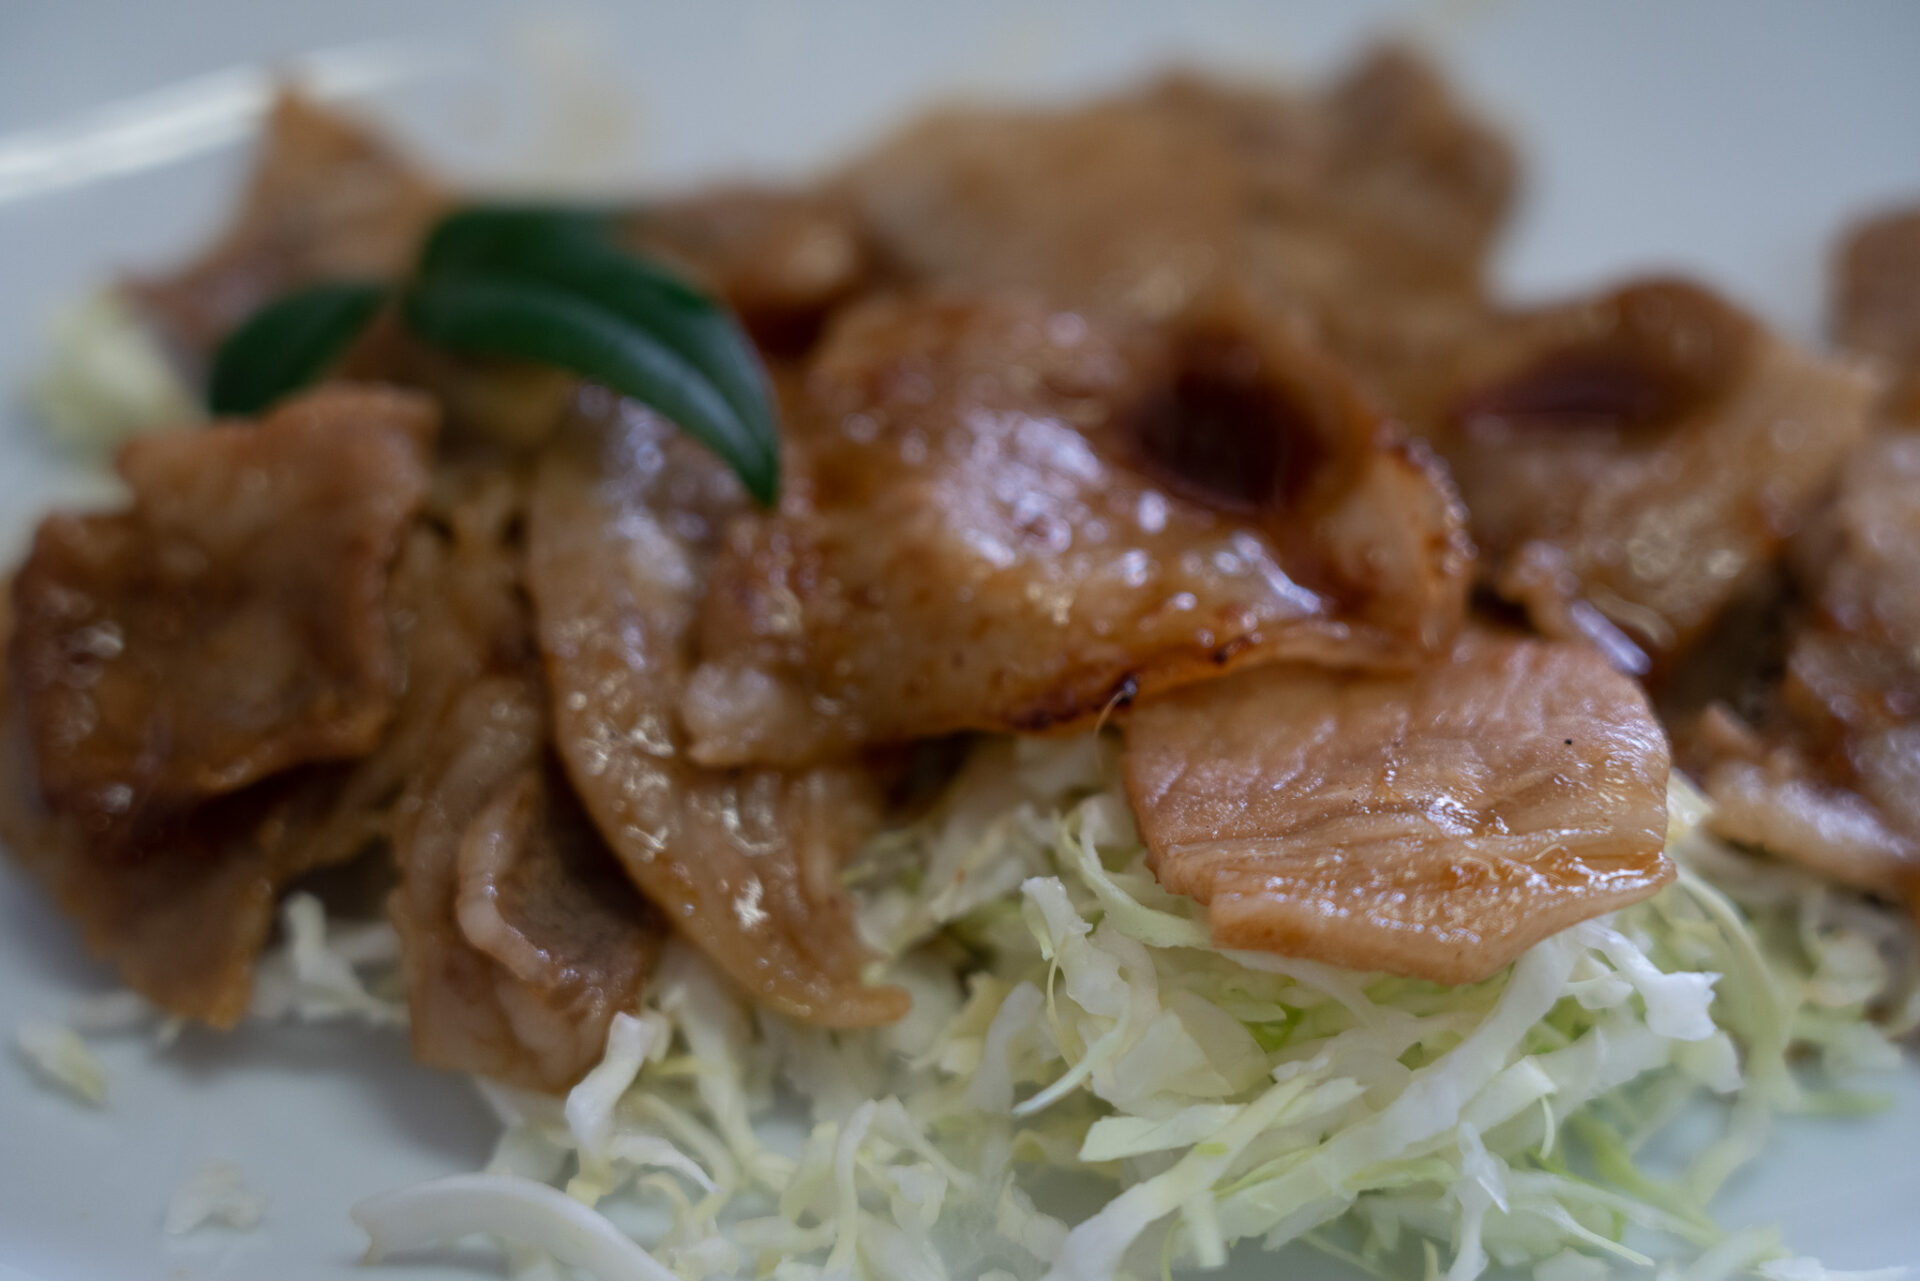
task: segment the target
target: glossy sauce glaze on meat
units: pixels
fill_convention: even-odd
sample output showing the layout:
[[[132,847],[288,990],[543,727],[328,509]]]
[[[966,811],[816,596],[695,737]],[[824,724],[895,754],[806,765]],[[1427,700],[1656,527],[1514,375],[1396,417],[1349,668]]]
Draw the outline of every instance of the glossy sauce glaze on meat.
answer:
[[[1138,695],[1254,662],[1298,656],[1336,664],[1409,663],[1448,641],[1462,614],[1468,560],[1452,495],[1425,457],[1404,444],[1329,362],[1235,314],[1117,337],[1074,315],[1018,301],[931,300],[877,302],[847,315],[827,338],[790,405],[789,492],[779,512],[737,526],[714,575],[701,622],[701,659],[682,706],[698,759],[719,763],[797,763],[859,747],[968,729],[1028,731],[1086,722]]]
[[[878,788],[856,762],[827,763],[792,773],[708,770],[688,759],[674,710],[689,667],[691,633],[719,521],[744,505],[744,495],[725,469],[654,416],[612,406],[598,419],[571,423],[539,463],[529,517],[529,585],[555,707],[557,746],[575,786],[636,885],[667,911],[669,919],[758,1000],[797,1018],[838,1027],[890,1021],[905,1011],[905,993],[860,983],[865,954],[838,883],[839,865],[878,823]]]
[[[1562,305],[1516,311],[1491,296],[1484,268],[1517,189],[1512,154],[1419,60],[1389,49],[1318,93],[1262,91],[1178,75],[1076,108],[941,110],[810,187],[736,186],[643,201],[611,224],[620,243],[673,265],[727,303],[759,347],[782,414],[783,498],[762,512],[723,465],[652,412],[558,371],[434,349],[386,315],[333,370],[336,382],[248,424],[183,427],[128,447],[126,511],[49,518],[12,585],[0,768],[0,835],[131,984],[173,1012],[225,1026],[239,1019],[281,888],[310,870],[363,857],[399,930],[418,1057],[541,1090],[563,1090],[597,1058],[613,1015],[637,1007],[664,939],[677,933],[776,1015],[833,1027],[872,1026],[905,1013],[905,991],[871,984],[841,868],[890,822],[901,748],[945,736],[1058,732],[1112,720],[1125,736],[1125,781],[1161,882],[1207,904],[1215,943],[1455,983],[1487,976],[1550,932],[1660,888],[1669,745],[1634,676],[1648,680],[1729,834],[1883,895],[1911,895],[1920,822],[1920,612],[1911,608],[1920,454],[1895,432],[1915,366],[1911,217],[1867,227],[1841,256],[1839,330],[1880,376],[1796,348],[1700,284],[1643,280]],[[189,377],[238,320],[290,287],[326,278],[400,275],[452,195],[372,132],[286,98],[233,226],[192,265],[126,287]],[[1538,635],[1503,633],[1473,614],[1477,600]],[[1754,618],[1751,664],[1720,644]]]

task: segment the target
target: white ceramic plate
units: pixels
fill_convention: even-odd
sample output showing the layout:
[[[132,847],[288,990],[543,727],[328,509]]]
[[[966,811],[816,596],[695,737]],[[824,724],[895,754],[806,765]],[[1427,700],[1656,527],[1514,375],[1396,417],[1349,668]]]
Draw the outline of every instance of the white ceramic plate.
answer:
[[[1503,280],[1519,293],[1574,288],[1638,267],[1680,267],[1712,279],[1802,338],[1818,335],[1826,250],[1840,222],[1874,204],[1920,197],[1920,7],[1898,3],[1581,6],[1457,0],[1444,4],[856,4],[713,3],[530,15],[524,6],[382,0],[192,0],[166,5],[12,1],[0,13],[0,392],[18,393],[40,355],[47,312],[119,267],[165,263],[205,236],[228,202],[265,68],[300,63],[392,116],[431,152],[473,175],[530,174],[604,190],[727,170],[800,171],[883,127],[918,99],[955,90],[1060,96],[1176,59],[1248,72],[1313,72],[1384,24],[1425,41],[1525,146],[1529,176],[1526,213],[1502,260]],[[137,1040],[104,1043],[112,1105],[93,1113],[32,1084],[16,1063],[0,1060],[0,1281],[348,1277],[363,1242],[345,1211],[362,1194],[481,1163],[492,1139],[490,1118],[464,1080],[412,1067],[397,1035],[297,1028],[184,1038],[164,1052]],[[1849,1268],[1920,1260],[1920,1068],[1885,1081],[1895,1105],[1868,1119],[1784,1124],[1763,1167],[1736,1183],[1721,1207],[1728,1224],[1778,1222],[1795,1248]],[[33,889],[0,864],[0,1034],[27,1016],[58,1016],[74,994],[112,986]],[[42,509],[101,483],[45,445],[11,394],[0,423],[0,555],[10,562]],[[171,1190],[208,1159],[234,1160],[272,1203],[258,1230],[163,1239],[158,1226]],[[412,1281],[473,1273],[435,1265],[358,1275]],[[1331,1275],[1309,1256],[1291,1275]]]

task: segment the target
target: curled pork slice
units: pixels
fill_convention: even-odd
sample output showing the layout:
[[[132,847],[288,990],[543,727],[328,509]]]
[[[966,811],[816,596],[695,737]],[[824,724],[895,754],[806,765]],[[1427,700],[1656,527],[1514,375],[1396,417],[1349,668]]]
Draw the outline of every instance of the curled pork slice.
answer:
[[[15,691],[9,689],[5,709],[6,787],[0,791],[0,833],[15,856],[46,884],[63,911],[77,922],[91,951],[116,967],[128,984],[174,1014],[227,1027],[248,1007],[254,959],[271,932],[275,900],[288,881],[394,841],[407,787],[431,763],[436,732],[455,698],[489,671],[532,660],[511,530],[523,513],[522,487],[503,471],[454,463],[437,467],[422,518],[409,527],[392,569],[385,607],[399,671],[394,709],[372,750],[354,760],[299,766],[146,820],[109,840],[82,816],[51,810],[34,782],[33,754]]]
[[[718,523],[745,503],[736,481],[716,461],[649,414],[623,411],[570,425],[539,465],[528,519],[529,587],[552,694],[558,750],[588,812],[632,879],[676,928],[704,951],[756,1001],[808,1023],[848,1027],[892,1021],[907,1009],[904,991],[864,985],[860,974],[868,958],[839,885],[839,867],[879,821],[878,787],[865,770],[832,764],[793,773],[707,770],[689,759],[674,710],[689,667],[692,629]]]
[[[474,1072],[528,1088],[559,1092],[574,1084],[604,1053],[606,1028],[616,1013],[636,1008],[664,929],[579,808],[556,764],[547,761],[547,728],[535,672],[484,676],[458,698],[439,727],[426,773],[417,781],[394,847],[402,878],[389,907],[401,935],[415,1056],[429,1065]]]
[[[1452,658],[1406,675],[1344,674],[1297,666],[1264,667],[1143,704],[1125,725],[1124,779],[1157,875],[1166,888],[1208,903],[1214,943],[1453,983],[1483,979],[1548,934],[1651,894],[1674,875],[1664,853],[1668,746],[1638,687],[1586,646],[1475,634],[1463,638]]]
[[[409,263],[418,240],[449,198],[373,131],[295,95],[285,94],[275,104],[237,215],[219,239],[190,264],[173,274],[130,281],[130,295],[157,324],[177,356],[191,368],[200,368],[228,332],[266,303],[293,288],[322,280],[379,280],[397,278]]]
[[[521,584],[519,530],[525,511],[525,479],[491,460],[443,457],[436,462],[431,489],[419,519],[409,529],[394,567],[388,595],[388,617],[402,674],[395,710],[373,751],[354,762],[343,783],[333,816],[315,836],[341,849],[340,858],[375,842],[393,843],[406,790],[431,762],[440,728],[454,702],[486,674],[528,665],[533,651]]]
[[[142,823],[302,764],[360,756],[374,748],[394,706],[400,676],[386,609],[391,563],[428,486],[426,455],[436,419],[431,403],[406,393],[336,386],[290,403],[256,425],[238,423],[145,436],[127,445],[118,464],[133,494],[129,509],[105,515],[53,514],[43,524],[13,586],[16,625],[9,656],[17,697],[33,748],[33,769],[50,808],[73,816],[103,846]]]
[[[1511,203],[1517,167],[1504,141],[1465,112],[1430,68],[1404,51],[1385,49],[1362,60],[1345,78],[1318,95],[1243,90],[1175,76],[1139,91],[1068,109],[953,109],[933,114],[852,165],[836,184],[865,216],[878,249],[894,270],[924,283],[973,290],[1032,289],[1061,306],[1130,318],[1161,319],[1178,314],[1230,283],[1330,340],[1341,355],[1417,356],[1422,332],[1474,307],[1483,259]]]
[[[50,811],[32,785],[32,757],[16,703],[0,702],[0,842],[42,883],[63,912],[77,923],[89,952],[115,968],[125,983],[171,1013],[222,1028],[234,1026],[247,1011],[255,959],[271,933],[277,896],[284,883],[339,856],[340,842],[310,840],[311,833],[329,829],[343,784],[340,767],[314,767],[210,802],[145,833],[136,858],[101,858],[92,836],[75,817]]]
[[[1812,514],[1846,455],[1863,437],[1871,388],[1856,372],[1794,349],[1727,302],[1696,284],[1652,279],[1595,298],[1499,321],[1465,344],[1422,406],[1408,406],[1413,421],[1445,454],[1465,502],[1484,571],[1498,589],[1527,606],[1539,626],[1553,634],[1617,632],[1641,652],[1639,668],[1661,670],[1766,572],[1787,537]]]
[[[1892,417],[1920,423],[1920,208],[1904,208],[1873,217],[1850,231],[1839,250],[1832,307],[1835,337],[1845,347],[1874,361],[1889,384],[1883,408]]]
[[[1789,561],[1803,601],[1788,627],[1784,674],[1757,726],[1742,726],[1723,708],[1711,713],[1708,738],[1715,752],[1704,783],[1716,806],[1714,824],[1723,834],[1796,860],[1846,883],[1889,894],[1912,897],[1920,883],[1920,434],[1890,433],[1876,436],[1849,461],[1833,500],[1795,541]]]
[[[379,749],[356,766],[348,786],[391,845],[399,882],[387,905],[401,935],[414,1046],[420,1060],[542,1090],[563,1090],[599,1059],[612,1015],[635,1007],[664,929],[584,816],[548,747],[551,733],[523,587],[525,481],[495,458],[443,458],[424,519],[411,533],[395,574],[391,611],[407,669],[406,693]]]
[[[1017,300],[932,299],[872,302],[841,316],[790,404],[785,496],[777,512],[735,522],[715,572],[700,622],[700,661],[681,706],[696,760],[716,764],[799,764],[861,747],[971,729],[1030,731],[1090,720],[1129,698],[1248,663],[1290,656],[1343,665],[1409,661],[1448,640],[1461,617],[1469,556],[1450,489],[1422,452],[1402,444],[1336,369],[1248,311],[1225,307],[1127,340],[1076,315]]]

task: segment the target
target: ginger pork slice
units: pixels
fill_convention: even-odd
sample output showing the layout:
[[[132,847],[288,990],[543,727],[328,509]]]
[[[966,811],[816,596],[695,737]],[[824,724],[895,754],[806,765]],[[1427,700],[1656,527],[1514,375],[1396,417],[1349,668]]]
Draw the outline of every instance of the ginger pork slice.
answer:
[[[134,494],[126,511],[49,517],[13,583],[0,826],[11,852],[40,877],[97,954],[115,964],[130,985],[176,1014],[230,1026],[246,1009],[253,960],[268,935],[279,887],[303,872],[351,857],[380,834],[397,764],[383,748],[390,724],[410,719],[399,678],[410,648],[390,623],[389,583],[402,537],[427,492],[426,453],[436,416],[429,402],[403,393],[340,386],[295,401],[257,425],[227,424],[146,437],[128,446],[120,464]]]
[[[173,812],[304,763],[353,758],[373,749],[395,705],[398,668],[385,605],[389,572],[405,529],[428,491],[427,452],[438,415],[424,398],[379,389],[336,387],[291,402],[264,420],[155,434],[129,443],[118,462],[134,496],[124,512],[47,517],[13,585],[15,631],[9,652],[14,687],[32,743],[38,782],[50,808],[74,816],[103,841],[130,832],[145,818]]]
[[[745,507],[744,493],[722,464],[653,415],[627,406],[569,424],[543,458],[536,475],[528,523],[528,585],[551,694],[558,752],[586,810],[632,880],[676,930],[700,948],[755,1001],[807,1023],[848,1028],[888,1022],[906,1013],[906,992],[862,982],[869,954],[858,938],[838,869],[879,822],[880,787],[867,770],[848,762],[791,771],[706,769],[688,757],[674,710],[690,664],[691,631],[719,523]]]
[[[1092,721],[1116,703],[1245,664],[1291,657],[1339,665],[1410,663],[1449,641],[1462,616],[1470,557],[1453,493],[1425,453],[1402,442],[1336,367],[1251,310],[1224,303],[1176,324],[1122,333],[1021,298],[929,298],[870,302],[839,318],[788,405],[785,496],[778,510],[737,520],[723,545],[699,619],[699,660],[680,706],[695,759],[714,765],[798,765],[864,747],[971,729],[1030,732]]]
[[[1887,384],[1881,407],[1887,417],[1920,424],[1920,206],[1908,206],[1876,215],[1849,229],[1836,254],[1831,307],[1833,334],[1841,346],[1872,361]]]
[[[583,812],[548,750],[549,734],[534,662],[523,673],[491,673],[467,687],[438,728],[422,776],[414,783],[394,844],[402,879],[388,906],[401,936],[414,1052],[422,1062],[551,1092],[565,1091],[600,1059],[613,1015],[637,1009],[666,927],[632,885]]]
[[[1548,634],[1629,639],[1627,665],[1659,676],[1765,575],[1788,538],[1816,510],[1844,459],[1865,436],[1872,385],[1858,370],[1795,348],[1711,290],[1677,279],[1637,281],[1596,297],[1510,316],[1484,326],[1399,407],[1442,453],[1466,503],[1484,577],[1527,610]]]
[[[1757,724],[1746,726],[1725,706],[1711,709],[1703,721],[1708,760],[1702,780],[1715,805],[1712,823],[1721,834],[1801,863],[1837,881],[1909,901],[1920,901],[1920,433],[1885,430],[1850,458],[1831,500],[1793,543],[1789,560],[1799,597],[1783,638],[1784,672],[1759,701]]]
[[[970,106],[934,112],[850,165],[833,185],[862,215],[883,259],[907,279],[943,288],[1035,290],[1057,305],[1112,318],[1165,319],[1230,283],[1313,330],[1343,355],[1394,364],[1420,355],[1423,334],[1480,305],[1482,265],[1516,191],[1517,163],[1504,139],[1470,113],[1429,66],[1402,49],[1384,48],[1363,57],[1340,79],[1318,94],[1246,88],[1175,75],[1124,94],[1070,107],[1008,108]]]
[[[451,196],[373,130],[293,93],[281,95],[269,116],[249,184],[227,229],[203,254],[176,272],[131,280],[125,287],[141,310],[156,322],[174,356],[196,373],[206,364],[220,340],[261,307],[293,288],[328,280],[391,280],[403,274],[422,235],[451,202]]]
[[[1406,675],[1344,674],[1294,665],[1265,667],[1177,692],[1137,708],[1125,726],[1124,780],[1157,876],[1168,889],[1208,903],[1214,943],[1448,983],[1486,978],[1548,934],[1652,894],[1675,874],[1664,852],[1669,747],[1637,686],[1585,646],[1474,634],[1464,637],[1451,658]]]

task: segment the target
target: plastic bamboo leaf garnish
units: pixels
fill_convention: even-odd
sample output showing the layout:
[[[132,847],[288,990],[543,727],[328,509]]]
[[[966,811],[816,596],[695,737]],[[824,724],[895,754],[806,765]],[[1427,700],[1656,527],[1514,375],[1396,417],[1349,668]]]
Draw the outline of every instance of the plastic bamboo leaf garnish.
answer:
[[[676,275],[615,245],[607,217],[583,210],[531,206],[466,208],[442,219],[425,241],[412,279],[394,291],[360,284],[362,311],[326,301],[347,286],[325,285],[295,293],[264,308],[226,340],[216,357],[209,398],[216,413],[252,413],[319,377],[390,298],[408,327],[422,340],[465,355],[513,358],[557,366],[609,387],[660,412],[728,463],[757,502],[770,505],[778,495],[779,435],[767,380],[750,340],[727,312]]]
[[[330,282],[294,291],[264,306],[223,341],[212,364],[207,393],[209,410],[216,415],[253,415],[280,397],[318,379],[346,350],[377,313],[391,291],[386,285],[368,282]]]

